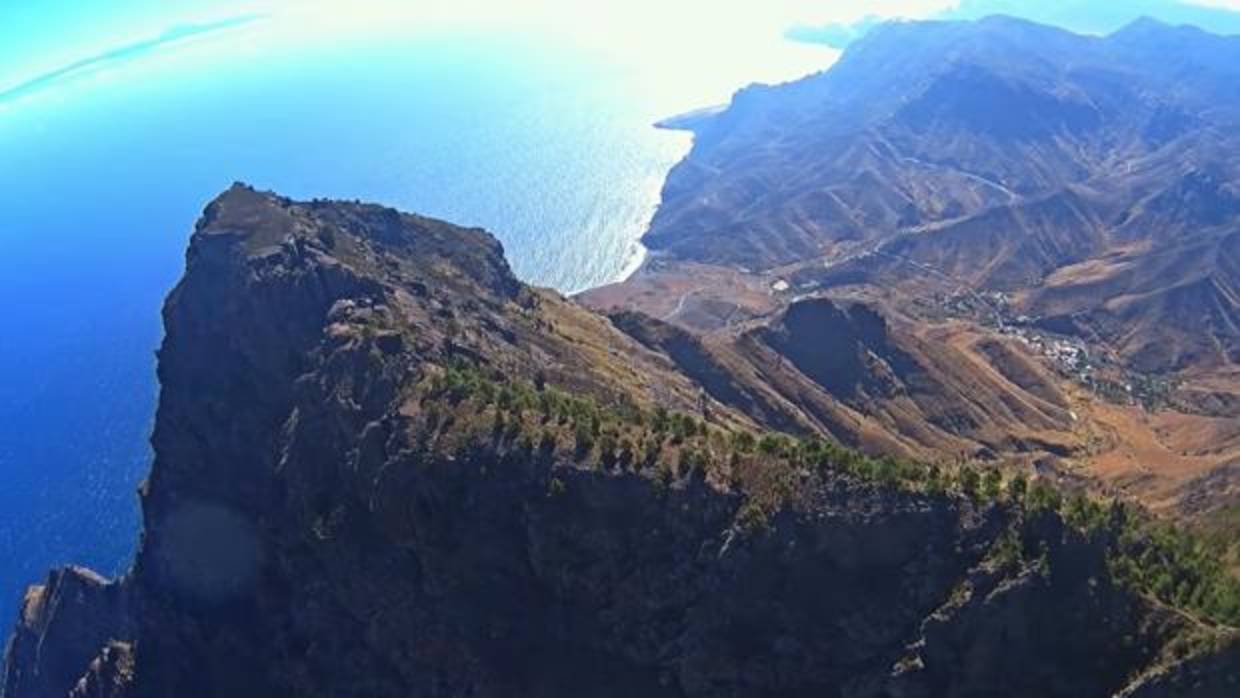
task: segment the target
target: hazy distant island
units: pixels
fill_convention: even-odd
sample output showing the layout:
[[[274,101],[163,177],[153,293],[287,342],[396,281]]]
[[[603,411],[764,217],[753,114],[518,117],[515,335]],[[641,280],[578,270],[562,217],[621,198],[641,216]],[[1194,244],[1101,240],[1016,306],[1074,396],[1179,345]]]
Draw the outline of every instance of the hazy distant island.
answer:
[[[655,123],[655,128],[674,130],[693,131],[695,127],[722,113],[727,109],[727,105],[714,105],[693,110],[665,118]]]

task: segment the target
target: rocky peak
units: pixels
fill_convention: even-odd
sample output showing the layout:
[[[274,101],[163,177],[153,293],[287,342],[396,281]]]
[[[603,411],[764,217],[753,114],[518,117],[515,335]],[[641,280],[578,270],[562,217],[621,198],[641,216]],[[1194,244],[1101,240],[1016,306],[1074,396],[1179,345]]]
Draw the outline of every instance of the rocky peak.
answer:
[[[208,205],[195,230],[189,253],[192,258],[200,247],[210,246],[215,239],[224,239],[246,258],[256,260],[291,251],[312,257],[319,264],[339,263],[353,269],[356,274],[397,284],[438,282],[455,287],[466,281],[472,288],[457,288],[510,299],[520,286],[510,270],[499,242],[483,230],[462,228],[374,204],[328,201],[296,202],[269,192],[261,192],[237,182]]]
[[[872,308],[858,303],[841,305],[825,297],[792,303],[773,325],[760,331],[764,341],[784,356],[803,373],[843,400],[856,400],[868,392],[889,396],[899,389],[902,383],[922,371],[914,359],[891,341],[886,319]]]

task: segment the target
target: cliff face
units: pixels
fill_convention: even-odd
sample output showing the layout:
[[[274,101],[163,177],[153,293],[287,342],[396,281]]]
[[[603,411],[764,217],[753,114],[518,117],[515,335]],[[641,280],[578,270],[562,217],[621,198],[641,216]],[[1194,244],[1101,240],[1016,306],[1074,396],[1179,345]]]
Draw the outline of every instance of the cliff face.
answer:
[[[110,582],[83,568],[71,567],[52,571],[44,584],[32,587],[27,592],[7,653],[1,696],[65,696],[105,646],[115,638],[127,638],[133,635],[133,615],[126,586],[122,583]]]
[[[709,350],[631,318],[627,332],[552,293],[523,287],[511,275],[497,243],[484,233],[368,205],[327,202],[298,203],[236,185],[208,207],[191,241],[184,278],[166,301],[153,471],[142,493],[145,529],[135,567],[115,583],[69,568],[31,591],[6,657],[3,697],[472,696],[986,696],[1232,695],[1238,669],[1231,655],[1212,655],[1166,669],[1165,678],[1129,685],[1133,677],[1166,665],[1164,650],[1195,624],[1111,580],[1104,541],[1064,525],[1059,517],[937,491],[883,486],[780,448],[727,449],[754,422],[722,402],[727,364],[709,361]],[[856,339],[881,347],[886,336],[858,309]],[[688,360],[700,366],[693,379],[675,368]]]

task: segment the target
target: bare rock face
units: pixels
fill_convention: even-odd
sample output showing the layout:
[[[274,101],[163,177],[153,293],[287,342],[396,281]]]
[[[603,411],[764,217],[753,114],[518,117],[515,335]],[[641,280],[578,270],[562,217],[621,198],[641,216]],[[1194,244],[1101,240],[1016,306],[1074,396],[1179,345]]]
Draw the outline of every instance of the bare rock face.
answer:
[[[142,494],[145,530],[135,567],[123,580],[108,583],[82,570],[61,570],[32,591],[6,659],[4,698],[115,698],[548,696],[1111,696],[1152,665],[1185,622],[1111,581],[1102,547],[1052,516],[1027,518],[1002,505],[876,486],[840,472],[736,462],[731,470],[703,471],[685,451],[666,464],[657,445],[591,446],[588,428],[572,448],[562,443],[564,411],[589,414],[583,395],[615,412],[635,415],[629,439],[663,408],[702,415],[702,433],[752,423],[674,367],[685,360],[708,362],[709,350],[661,334],[658,325],[628,331],[552,293],[525,288],[511,276],[497,243],[484,233],[364,204],[292,201],[237,185],[209,206],[192,239],[185,276],[166,302],[153,470]],[[424,397],[431,384],[466,385],[471,370],[530,387],[523,393],[500,387],[495,404],[527,400],[532,417],[516,428],[497,410],[474,414]],[[864,341],[881,348],[885,332],[861,309],[851,312]],[[722,379],[730,364],[712,360],[698,375]],[[1001,538],[1016,550],[1012,561],[998,562],[993,552]],[[1233,673],[1231,654],[1214,660]]]
[[[68,694],[91,661],[110,638],[129,636],[132,632],[130,608],[127,590],[122,582],[110,582],[85,568],[69,567],[50,572],[47,583],[28,589],[15,631],[8,644],[2,696],[63,696]]]
[[[103,648],[97,657],[91,662],[85,675],[78,680],[69,694],[69,698],[119,698],[126,695],[133,680],[133,648],[129,643],[111,640]]]

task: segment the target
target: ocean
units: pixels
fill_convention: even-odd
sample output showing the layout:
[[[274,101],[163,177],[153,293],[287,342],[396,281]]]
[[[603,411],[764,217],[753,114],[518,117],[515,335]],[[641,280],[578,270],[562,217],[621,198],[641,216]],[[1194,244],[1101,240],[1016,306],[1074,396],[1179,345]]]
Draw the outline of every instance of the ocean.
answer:
[[[236,179],[297,198],[325,197],[369,200],[491,231],[503,242],[515,272],[527,282],[571,292],[622,278],[642,260],[638,238],[653,213],[666,172],[690,147],[689,135],[652,128],[658,118],[721,100],[753,76],[740,69],[695,80],[687,71],[635,69],[615,54],[517,32],[443,31],[357,42],[275,40],[260,20],[214,32],[167,34],[168,40],[130,45],[0,94],[0,434],[0,635],[5,633],[25,587],[55,565],[77,562],[108,574],[122,573],[131,558],[140,524],[135,490],[150,465],[148,438],[158,393],[154,370],[162,299],[180,275],[187,238],[205,203]],[[789,79],[829,61],[823,54],[800,52],[781,69]]]

